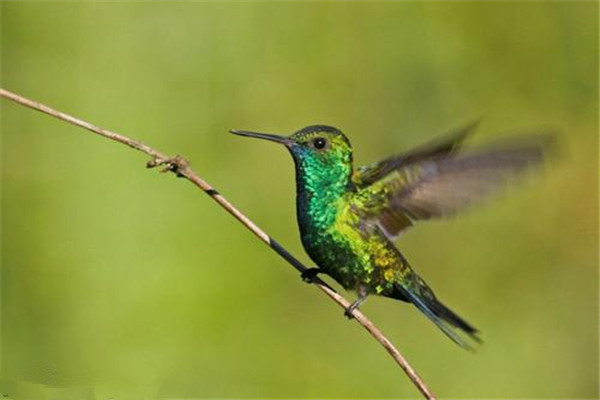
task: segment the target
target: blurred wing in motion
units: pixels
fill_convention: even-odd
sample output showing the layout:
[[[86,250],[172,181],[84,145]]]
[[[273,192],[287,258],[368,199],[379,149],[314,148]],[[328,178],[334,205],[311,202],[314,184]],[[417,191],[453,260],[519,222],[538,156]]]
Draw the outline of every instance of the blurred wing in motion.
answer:
[[[480,120],[476,120],[448,134],[444,137],[416,148],[408,152],[392,156],[375,163],[360,167],[353,173],[353,181],[359,187],[365,187],[383,178],[387,175],[400,168],[405,166],[430,159],[434,159],[442,157],[447,157],[454,153],[462,144],[465,138],[476,129],[479,124]]]
[[[544,150],[551,142],[552,136],[529,137],[525,140],[513,140],[468,153],[452,153],[415,162],[389,173],[385,177],[362,190],[371,194],[370,200],[366,202],[368,219],[376,221],[390,237],[395,237],[416,220],[444,217],[453,215],[473,204],[479,203],[503,187],[507,181],[533,166],[538,165],[543,161]]]

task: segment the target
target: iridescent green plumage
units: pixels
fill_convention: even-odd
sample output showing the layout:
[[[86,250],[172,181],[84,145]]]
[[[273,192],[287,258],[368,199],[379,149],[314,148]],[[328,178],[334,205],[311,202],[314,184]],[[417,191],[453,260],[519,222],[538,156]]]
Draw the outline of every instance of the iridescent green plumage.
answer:
[[[404,154],[391,157],[371,165],[354,169],[352,148],[348,139],[337,128],[317,125],[307,127],[287,137],[241,131],[231,131],[236,134],[266,139],[284,144],[293,156],[296,169],[297,195],[297,214],[303,246],[321,272],[330,276],[346,289],[358,291],[358,298],[351,308],[359,306],[369,294],[373,294],[411,302],[458,344],[469,347],[458,334],[457,329],[478,340],[475,329],[439,301],[429,287],[414,271],[391,240],[417,220],[450,215],[492,192],[510,176],[541,160],[542,150],[537,139],[529,143],[507,144],[469,153],[461,153],[457,151],[463,139],[475,125],[470,125],[443,140]]]

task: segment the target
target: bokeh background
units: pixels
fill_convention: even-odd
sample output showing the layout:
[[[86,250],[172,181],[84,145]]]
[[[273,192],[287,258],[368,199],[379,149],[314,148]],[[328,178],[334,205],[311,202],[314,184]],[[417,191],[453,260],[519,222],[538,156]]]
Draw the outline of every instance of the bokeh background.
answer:
[[[483,117],[481,127],[469,142],[475,146],[507,135],[549,129],[559,130],[559,151],[545,167],[485,206],[452,220],[420,224],[397,243],[420,274],[430,283],[442,300],[481,330],[485,342],[474,355],[453,344],[413,307],[386,299],[371,299],[362,309],[389,335],[439,396],[446,398],[598,398],[598,6],[597,2],[272,2],[76,3],[78,2],[1,2],[1,86],[100,125],[139,139],[170,154],[183,153],[201,175],[304,262],[310,263],[300,245],[295,218],[293,162],[281,147],[228,135],[231,128],[287,133],[309,124],[322,123],[341,127],[354,142],[356,163],[366,163],[432,139],[475,118]],[[192,185],[144,168],[146,157],[75,127],[3,100],[1,132],[2,160],[1,235],[1,393],[15,399],[282,398],[415,398],[419,394],[378,344],[313,287],[302,283],[294,270]]]

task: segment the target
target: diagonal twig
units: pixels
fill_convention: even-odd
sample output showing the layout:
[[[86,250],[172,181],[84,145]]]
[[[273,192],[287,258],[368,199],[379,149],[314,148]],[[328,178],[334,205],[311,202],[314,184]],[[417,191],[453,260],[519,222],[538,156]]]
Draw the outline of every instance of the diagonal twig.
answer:
[[[99,135],[126,145],[152,157],[147,164],[148,168],[165,165],[163,172],[168,171],[185,178],[202,190],[247,228],[256,236],[270,247],[296,269],[301,273],[309,269],[283,247],[255,224],[216,190],[193,171],[188,162],[181,156],[170,157],[151,147],[141,142],[97,126],[11,92],[0,88],[0,96],[27,107],[47,114],[76,126],[84,128]],[[436,397],[408,362],[384,334],[359,310],[355,309],[352,313],[353,318],[368,331],[375,340],[379,342],[402,369],[426,399],[436,399]],[[344,309],[350,307],[350,302],[338,293],[323,281],[317,277],[312,280],[313,284]]]

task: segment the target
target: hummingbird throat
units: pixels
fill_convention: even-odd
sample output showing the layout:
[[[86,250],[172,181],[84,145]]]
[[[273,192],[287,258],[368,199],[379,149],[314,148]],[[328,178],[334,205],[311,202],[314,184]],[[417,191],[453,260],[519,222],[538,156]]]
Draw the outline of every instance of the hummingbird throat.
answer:
[[[352,165],[351,160],[346,157],[324,157],[315,154],[301,155],[293,154],[296,168],[297,200],[299,213],[307,216],[315,224],[315,228],[326,229],[335,223],[336,216],[340,208],[340,201],[346,193],[354,190],[351,181]]]

